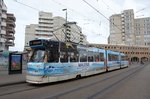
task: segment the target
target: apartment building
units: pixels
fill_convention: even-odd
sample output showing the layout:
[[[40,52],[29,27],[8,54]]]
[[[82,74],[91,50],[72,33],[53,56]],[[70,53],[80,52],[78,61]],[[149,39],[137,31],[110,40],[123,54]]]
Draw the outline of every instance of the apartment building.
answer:
[[[7,9],[6,5],[5,5],[3,0],[0,0],[0,50],[5,50],[5,46],[6,38],[5,39],[6,35],[6,25],[7,13]]]
[[[149,30],[150,24],[150,17],[144,18],[134,18],[134,13],[133,9],[128,9],[130,10],[125,10],[121,13],[119,14],[115,14],[110,17],[110,31],[109,44],[116,44],[131,45],[129,46],[133,45],[144,46],[142,45],[149,46],[150,44],[150,28]]]
[[[66,23],[66,19],[65,19],[61,17],[57,16],[58,17],[54,17],[54,32],[53,32],[55,35],[53,39],[59,39],[59,40],[64,42],[65,41],[73,42],[82,44],[86,44],[87,42],[86,37],[82,32],[82,31],[81,27],[78,26],[76,22],[67,22],[67,26]]]
[[[51,38],[53,35],[53,22],[54,24],[53,20],[52,13],[46,12],[41,11],[40,13],[39,11],[39,17],[38,28],[36,28],[36,32],[35,35],[36,37],[34,38],[42,38],[51,39]]]
[[[7,13],[7,9],[6,5],[5,5],[3,0],[0,0],[0,51],[4,50],[8,50],[10,46],[14,46],[15,45],[14,42],[15,36],[14,38],[15,30],[15,23],[16,19],[14,15],[15,14]]]
[[[14,42],[15,38],[14,33],[15,35],[15,27],[16,27],[15,23],[16,19],[14,15],[15,14],[7,13],[6,27],[6,36],[5,49],[8,50],[10,46],[14,46],[16,44]]]
[[[135,19],[135,31],[136,45],[141,45],[150,46],[150,17],[145,17],[147,18],[141,18]]]
[[[109,39],[108,43],[113,44],[122,44],[123,43],[123,39],[122,38],[123,34],[121,28],[122,28],[121,23],[122,25],[121,16],[120,14],[115,14],[116,15],[112,15],[110,18],[111,22],[110,23],[110,32]]]
[[[29,46],[29,41],[35,39],[36,37],[36,31],[37,33],[36,29],[38,28],[38,24],[29,24],[31,25],[26,25],[25,32],[25,46],[24,44],[25,48],[28,48]]]
[[[82,32],[81,26],[80,28],[76,23],[77,22],[70,22],[68,21],[66,26],[66,19],[59,16],[57,16],[53,17],[52,13],[46,12],[39,12],[39,20],[38,24],[35,24],[27,25],[25,31],[25,50],[29,45],[29,41],[33,39],[49,39],[61,41],[69,41],[82,44],[86,44],[87,42],[86,37]]]

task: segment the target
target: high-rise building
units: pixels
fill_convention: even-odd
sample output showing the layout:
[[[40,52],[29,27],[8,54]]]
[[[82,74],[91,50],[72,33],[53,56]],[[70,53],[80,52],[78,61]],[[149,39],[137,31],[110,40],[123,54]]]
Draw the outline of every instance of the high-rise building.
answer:
[[[36,30],[36,34],[35,32],[36,38],[45,38],[50,39],[53,35],[53,20],[52,13],[46,12],[41,11],[40,13],[39,11],[39,21],[38,28]]]
[[[145,17],[147,18],[141,18],[135,19],[135,33],[136,45],[141,45],[150,46],[150,17]]]
[[[30,40],[35,39],[49,39],[63,41],[63,42],[66,41],[71,41],[76,43],[85,44],[87,43],[86,37],[82,32],[81,26],[80,28],[76,23],[77,22],[67,22],[67,26],[66,23],[66,19],[63,18],[58,16],[54,17],[53,18],[52,13],[46,12],[39,12],[39,23],[35,25],[35,24],[28,25],[26,26],[25,35],[25,49],[30,45],[28,44]]]
[[[26,25],[25,32],[25,46],[24,44],[25,48],[28,48],[29,46],[29,41],[35,39],[36,37],[35,33],[36,35],[36,29],[38,28],[38,24],[29,24],[31,25]]]
[[[110,34],[108,43],[113,44],[122,44],[123,42],[122,38],[123,34],[121,28],[122,28],[121,23],[122,25],[121,16],[120,14],[114,14],[116,15],[112,15],[110,18],[110,22],[111,20],[110,25]]]
[[[61,41],[66,42],[64,41],[69,41],[82,44],[86,44],[87,42],[86,37],[82,32],[82,31],[81,27],[78,26],[76,22],[67,22],[67,26],[66,23],[66,19],[65,19],[61,17],[57,16],[58,17],[54,17],[54,32],[53,32],[56,37],[54,36],[53,37],[55,40],[57,36],[57,40],[58,39]]]
[[[15,44],[14,45],[15,35],[14,37],[15,31],[15,27],[16,27],[15,23],[16,19],[13,14],[9,13],[7,13],[7,16],[6,25],[7,23],[6,28],[6,37],[5,48],[8,50],[10,46],[14,46]]]
[[[0,0],[0,50],[5,50],[5,46],[6,38],[5,39],[6,35],[6,25],[7,13],[7,9],[6,5],[5,5],[3,0]]]
[[[109,44],[119,44],[130,45],[149,46],[150,44],[150,28],[149,30],[150,26],[150,17],[142,18],[134,18],[134,13],[133,9],[128,9],[130,10],[125,10],[120,14],[116,14],[111,16],[110,19],[110,31]]]
[[[14,15],[10,13],[7,13],[7,9],[6,5],[5,5],[3,0],[0,0],[0,50],[8,50],[9,48],[9,46],[14,46],[14,41],[15,37],[14,36],[15,32],[14,28],[15,30],[15,23],[16,19]]]

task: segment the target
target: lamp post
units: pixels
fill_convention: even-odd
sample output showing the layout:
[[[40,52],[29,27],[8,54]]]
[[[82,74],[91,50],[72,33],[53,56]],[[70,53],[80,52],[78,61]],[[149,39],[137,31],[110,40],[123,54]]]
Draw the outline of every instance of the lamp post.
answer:
[[[65,43],[67,41],[67,37],[66,39],[67,33],[67,9],[62,9],[62,11],[66,11],[66,16],[65,29]]]

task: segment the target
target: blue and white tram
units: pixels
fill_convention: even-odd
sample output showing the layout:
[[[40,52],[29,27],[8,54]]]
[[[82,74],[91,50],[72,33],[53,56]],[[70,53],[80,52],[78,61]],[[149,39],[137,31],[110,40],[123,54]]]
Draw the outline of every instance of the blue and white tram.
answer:
[[[121,63],[120,56],[120,52],[116,52],[109,50],[108,49],[106,53],[107,55],[107,65],[108,71],[121,68]]]
[[[27,66],[27,70],[26,81],[30,83],[34,83],[38,84],[52,82],[60,81],[69,79],[81,77],[95,74],[103,72],[110,68],[110,70],[115,69],[119,66],[118,65],[120,64],[117,63],[119,59],[118,58],[117,62],[115,61],[116,57],[114,58],[113,54],[114,55],[119,55],[117,51],[116,53],[112,51],[110,53],[108,50],[106,54],[106,51],[104,49],[100,49],[92,47],[87,47],[82,45],[70,44],[66,44],[62,42],[55,41],[41,40],[33,40],[29,42],[29,44],[32,50],[31,53],[29,61]],[[108,61],[109,59],[109,53],[111,57],[111,53],[113,61],[110,60],[110,62]],[[116,66],[115,65],[117,66],[116,68],[112,68]],[[108,62],[108,66],[107,64]]]
[[[124,53],[120,53],[121,66],[121,68],[128,67],[129,66],[129,62],[127,57]]]
[[[127,67],[128,67],[129,63],[127,60],[127,56],[123,53],[113,51],[109,50],[106,50],[106,55],[107,53],[106,57],[107,55],[107,69],[108,71],[122,68]]]

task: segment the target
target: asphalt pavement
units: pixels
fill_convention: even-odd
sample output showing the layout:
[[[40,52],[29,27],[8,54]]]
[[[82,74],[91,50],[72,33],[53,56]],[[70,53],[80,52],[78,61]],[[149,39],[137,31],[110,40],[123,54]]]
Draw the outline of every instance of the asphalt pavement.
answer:
[[[8,74],[8,71],[6,70],[2,70],[4,71],[0,71],[0,87],[3,86],[5,86],[19,83],[25,83],[26,82],[25,78],[26,74],[26,70],[22,70],[22,74]]]
[[[22,74],[10,74],[9,76],[8,71],[9,70],[0,70],[0,87],[10,85],[22,83],[25,83],[26,81],[26,71],[25,67],[22,71]],[[137,63],[135,63],[131,65],[128,67],[138,65],[140,64]]]

